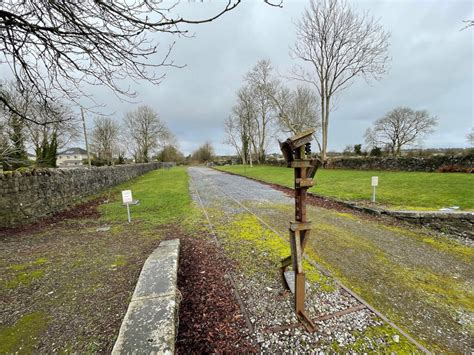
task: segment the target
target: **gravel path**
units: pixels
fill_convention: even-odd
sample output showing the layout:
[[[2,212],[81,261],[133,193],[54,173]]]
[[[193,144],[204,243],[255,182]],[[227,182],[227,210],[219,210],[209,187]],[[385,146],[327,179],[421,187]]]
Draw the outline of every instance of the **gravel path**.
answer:
[[[458,352],[470,352],[474,349],[473,338],[473,297],[474,269],[470,249],[437,235],[428,235],[422,231],[390,226],[333,210],[308,206],[308,216],[313,222],[312,237],[308,246],[308,253],[328,268],[348,285],[432,350]],[[387,331],[379,332],[373,330],[382,327],[382,322],[366,309],[355,311],[343,316],[318,322],[318,334],[309,335],[299,328],[269,333],[276,325],[296,323],[291,308],[292,301],[291,296],[285,295],[277,278],[265,277],[250,277],[244,274],[236,274],[237,286],[246,301],[246,307],[255,326],[256,341],[264,350],[273,351],[283,350],[296,351],[339,349],[356,349],[352,344],[357,344],[357,350],[387,349],[398,344],[396,335],[387,336]],[[202,201],[225,246],[231,250],[233,241],[226,237],[226,227],[245,214],[250,215],[246,207],[261,218],[282,236],[286,236],[289,221],[293,213],[293,199],[282,192],[255,181],[205,168],[190,168],[189,173],[193,183]],[[353,307],[359,303],[345,292],[337,287],[330,292],[322,292],[317,282],[311,285],[307,299],[311,316],[315,317]],[[369,329],[377,335],[371,340],[365,335],[366,342],[361,345],[361,335]],[[197,202],[197,196],[194,192],[193,197]]]

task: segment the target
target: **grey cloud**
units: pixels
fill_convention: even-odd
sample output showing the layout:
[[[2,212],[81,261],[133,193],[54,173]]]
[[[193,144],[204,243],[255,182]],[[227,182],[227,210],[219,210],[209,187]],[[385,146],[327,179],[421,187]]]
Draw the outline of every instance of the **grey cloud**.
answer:
[[[427,110],[441,119],[437,131],[426,140],[425,146],[442,147],[467,146],[465,136],[473,125],[473,29],[461,31],[463,19],[474,18],[471,2],[465,1],[358,1],[354,4],[361,10],[369,10],[392,35],[390,53],[392,59],[389,73],[381,81],[368,84],[359,79],[338,97],[337,108],[331,115],[329,145],[330,150],[342,150],[346,144],[362,143],[364,130],[375,120],[394,107],[401,105]],[[307,2],[285,0],[283,9],[270,8],[261,1],[244,1],[237,9],[212,23],[190,27],[196,34],[195,38],[178,38],[173,57],[178,64],[188,64],[184,69],[166,69],[167,77],[160,86],[154,87],[146,83],[129,83],[139,94],[139,101],[155,108],[177,136],[184,151],[189,153],[206,140],[210,140],[221,154],[233,153],[231,147],[221,144],[224,138],[222,123],[230,113],[235,100],[235,93],[242,84],[242,77],[259,59],[269,58],[279,73],[287,74],[294,63],[289,54],[289,48],[295,41],[294,21],[299,18]],[[120,102],[104,89],[91,88],[97,100],[104,103],[120,117],[133,108],[131,104]],[[199,17],[216,11],[221,2],[183,3],[178,6],[179,14]],[[164,49],[173,38],[166,36],[159,38]],[[274,143],[270,150],[278,151]]]

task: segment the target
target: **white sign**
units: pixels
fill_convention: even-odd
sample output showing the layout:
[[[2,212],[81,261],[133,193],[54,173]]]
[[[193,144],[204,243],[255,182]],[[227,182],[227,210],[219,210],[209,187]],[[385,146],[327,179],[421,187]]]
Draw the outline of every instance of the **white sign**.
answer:
[[[122,191],[122,196],[123,202],[124,204],[128,204],[133,202],[132,195],[132,194],[131,190],[126,190]]]
[[[371,182],[371,186],[374,187],[378,186],[378,176],[373,176]]]

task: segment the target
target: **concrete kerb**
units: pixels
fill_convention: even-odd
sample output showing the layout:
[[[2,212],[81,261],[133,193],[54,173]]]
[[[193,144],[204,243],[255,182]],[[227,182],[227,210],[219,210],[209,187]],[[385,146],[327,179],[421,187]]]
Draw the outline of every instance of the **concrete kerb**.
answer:
[[[161,242],[159,246],[148,258],[143,267],[126,314],[122,323],[119,334],[111,354],[174,354],[177,329],[177,322],[179,303],[179,292],[177,288],[177,277],[180,242],[178,238]]]
[[[356,203],[325,197],[309,193],[312,195],[342,204],[352,209],[375,215],[385,215],[414,224],[430,228],[441,232],[460,237],[474,240],[474,212],[462,211],[453,211],[449,212],[439,211],[409,211],[389,210],[376,207],[361,206]]]

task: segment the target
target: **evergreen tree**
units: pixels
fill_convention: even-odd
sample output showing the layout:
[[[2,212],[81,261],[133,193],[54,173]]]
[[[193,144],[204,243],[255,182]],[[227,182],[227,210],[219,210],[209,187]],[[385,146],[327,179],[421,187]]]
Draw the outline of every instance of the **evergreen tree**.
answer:
[[[24,166],[28,158],[25,145],[24,123],[17,114],[10,117],[9,123],[10,129],[8,133],[8,137],[10,141],[13,148],[9,154],[8,158],[11,162],[11,168],[14,169]]]
[[[36,149],[37,165],[43,167],[57,168],[56,162],[57,150],[58,146],[57,137],[57,133],[54,131],[49,142],[48,138],[45,134],[41,146]]]
[[[56,162],[57,150],[58,146],[57,137],[57,133],[53,132],[50,144],[49,145],[46,157],[46,161],[48,165],[48,167],[56,168],[57,167]]]

